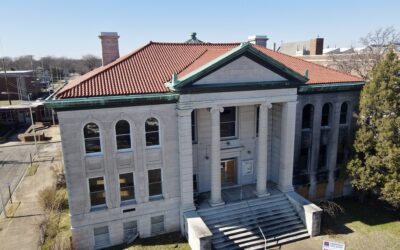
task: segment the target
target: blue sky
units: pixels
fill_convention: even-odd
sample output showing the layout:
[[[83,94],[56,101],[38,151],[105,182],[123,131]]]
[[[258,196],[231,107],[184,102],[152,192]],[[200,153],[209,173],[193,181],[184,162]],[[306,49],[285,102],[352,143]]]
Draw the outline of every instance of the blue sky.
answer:
[[[191,1],[161,1],[73,0],[31,1],[1,0],[0,27],[0,56],[16,56],[32,54],[38,57],[49,55],[79,58],[85,54],[100,55],[100,42],[97,36],[102,31],[117,31],[120,36],[120,53],[123,55],[150,41],[184,42],[192,31],[198,32],[198,39],[209,42],[221,42],[244,41],[251,34],[267,35],[270,39],[268,44],[271,48],[273,43],[307,40],[319,36],[325,38],[325,45],[342,47],[357,46],[360,37],[380,27],[394,26],[400,32],[400,19],[399,15],[400,1],[392,0],[380,1],[354,0],[322,1],[324,0],[284,1],[251,0],[245,1],[234,0],[226,1],[211,0]]]

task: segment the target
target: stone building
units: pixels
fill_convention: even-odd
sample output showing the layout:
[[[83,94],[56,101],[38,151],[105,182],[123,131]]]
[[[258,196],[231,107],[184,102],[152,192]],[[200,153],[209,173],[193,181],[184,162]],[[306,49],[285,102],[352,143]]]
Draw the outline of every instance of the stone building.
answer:
[[[349,145],[354,124],[351,114],[357,110],[358,97],[363,81],[359,78],[267,49],[265,36],[251,36],[251,42],[237,43],[205,43],[197,39],[194,32],[189,43],[173,43],[151,42],[128,55],[118,58],[118,36],[114,33],[102,33],[101,40],[111,36],[103,50],[115,50],[102,52],[107,58],[103,66],[69,83],[45,104],[57,111],[60,124],[72,227],[73,243],[77,249],[92,249],[129,242],[138,237],[148,237],[168,232],[180,231],[188,240],[192,249],[222,249],[236,246],[242,248],[271,246],[318,234],[321,210],[294,191],[296,190],[311,199],[343,194],[344,182],[338,182],[338,167],[344,160],[343,153]]]

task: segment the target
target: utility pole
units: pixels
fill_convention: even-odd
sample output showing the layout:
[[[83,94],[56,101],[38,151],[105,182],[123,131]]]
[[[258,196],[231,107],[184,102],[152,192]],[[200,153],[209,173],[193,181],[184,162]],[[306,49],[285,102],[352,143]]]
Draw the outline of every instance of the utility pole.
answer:
[[[36,131],[35,127],[35,123],[33,119],[32,109],[31,106],[30,93],[28,93],[28,98],[30,114],[32,126],[34,136],[35,150],[35,155],[38,151],[37,144]]]
[[[3,67],[5,79],[5,84],[6,88],[7,96],[9,103],[9,105],[13,105],[12,104],[10,97],[9,88],[8,90],[7,74],[5,62],[5,58],[3,56]]]

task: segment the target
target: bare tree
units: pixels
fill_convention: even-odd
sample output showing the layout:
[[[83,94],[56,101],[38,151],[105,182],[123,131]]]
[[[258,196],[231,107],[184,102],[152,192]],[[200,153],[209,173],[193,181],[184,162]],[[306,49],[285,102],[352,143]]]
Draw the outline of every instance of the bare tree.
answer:
[[[88,69],[90,71],[100,66],[101,66],[101,59],[93,55],[87,54],[89,55],[85,55],[81,57],[83,58],[81,59],[83,63]]]
[[[367,34],[367,35],[359,39],[361,43],[365,48],[360,51],[356,51],[355,53],[344,55],[332,55],[333,66],[342,71],[349,73],[356,74],[360,76],[365,79],[367,79],[369,73],[376,64],[383,56],[389,47],[393,45],[399,45],[400,41],[400,32],[397,32],[393,26],[385,28],[380,28]]]

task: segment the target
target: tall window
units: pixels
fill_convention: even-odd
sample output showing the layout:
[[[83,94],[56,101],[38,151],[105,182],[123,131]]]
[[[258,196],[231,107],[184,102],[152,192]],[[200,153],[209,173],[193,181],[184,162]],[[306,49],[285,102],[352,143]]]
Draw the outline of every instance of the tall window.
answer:
[[[89,180],[89,184],[90,196],[91,206],[95,206],[102,205],[106,204],[106,195],[105,191],[104,178],[102,177],[97,177],[95,178],[90,178]]]
[[[321,126],[329,126],[330,118],[329,120],[330,116],[330,104],[326,103],[326,105],[325,103],[322,109]]]
[[[258,106],[256,110],[256,136],[258,136],[259,126],[259,115],[260,107]]]
[[[224,111],[220,114],[220,137],[223,138],[235,137],[236,135],[236,108],[234,107],[224,107]]]
[[[318,170],[325,170],[327,167],[327,145],[320,145],[319,160],[318,166]]]
[[[89,154],[90,153],[94,153],[101,152],[100,133],[98,125],[94,123],[89,123],[84,126],[84,132],[85,148],[85,152]]]
[[[155,196],[162,195],[162,184],[161,169],[155,169],[153,170],[148,170],[148,174],[149,190],[149,196]]]
[[[133,173],[126,173],[124,174],[120,174],[119,177],[120,187],[120,191],[121,201],[131,200],[135,199],[134,181],[134,177]]]
[[[146,146],[155,146],[160,145],[159,134],[159,123],[157,119],[152,117],[153,118],[148,118],[146,121],[145,127],[146,141]]]
[[[304,105],[302,116],[302,129],[311,129],[312,127],[313,121],[313,117],[314,109],[313,105],[309,104],[308,103],[305,107]]]
[[[197,142],[197,130],[196,125],[197,121],[196,110],[193,110],[191,114],[191,129],[192,141],[193,143]]]
[[[310,153],[310,148],[306,147],[307,148],[301,148],[300,155],[299,170],[300,174],[303,174],[308,172],[309,159]]]
[[[346,124],[347,122],[347,116],[348,106],[346,102],[345,102],[341,105],[340,116],[340,124]]]
[[[125,120],[121,120],[117,122],[115,126],[116,136],[116,140],[117,150],[120,150],[127,149],[131,148],[130,128],[130,127],[129,123]]]

